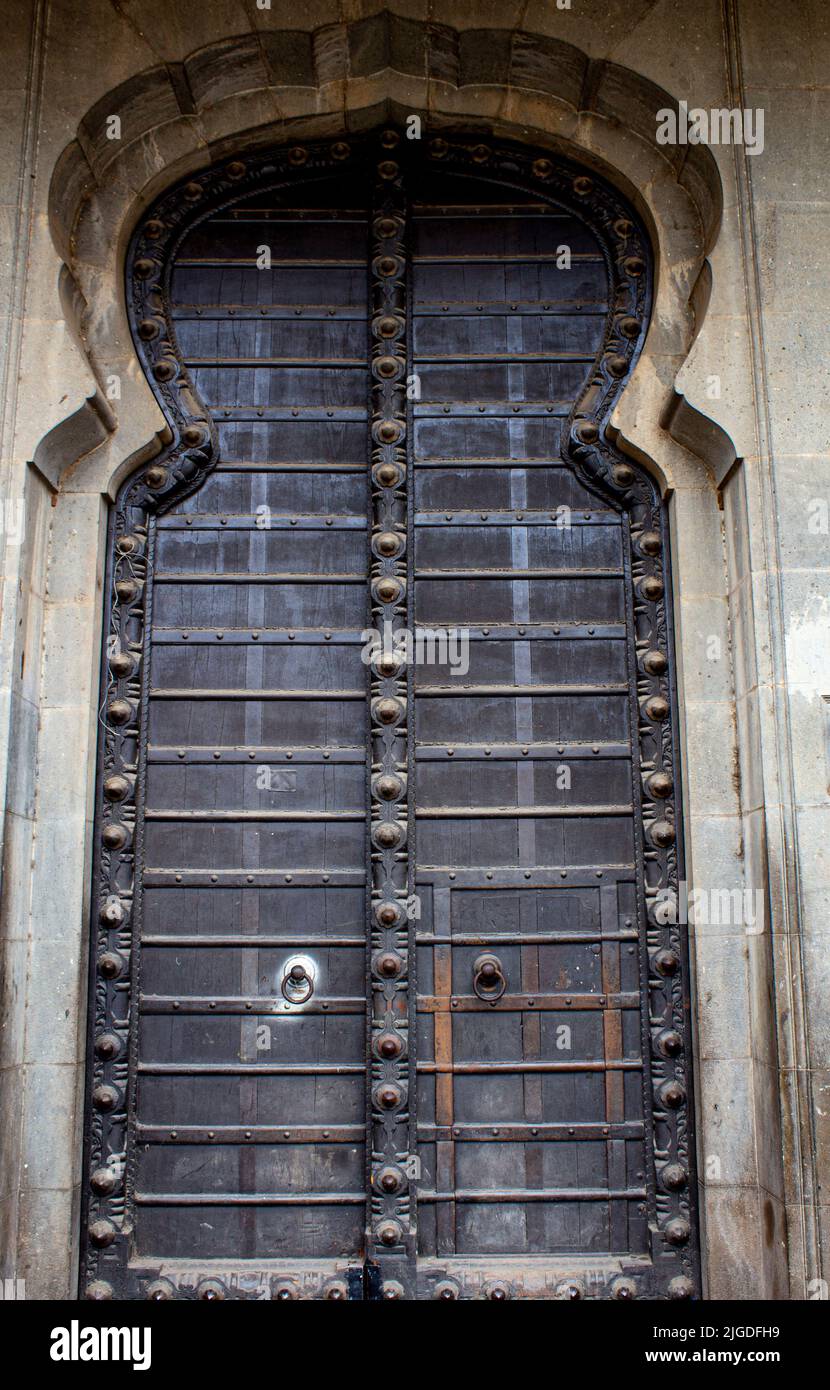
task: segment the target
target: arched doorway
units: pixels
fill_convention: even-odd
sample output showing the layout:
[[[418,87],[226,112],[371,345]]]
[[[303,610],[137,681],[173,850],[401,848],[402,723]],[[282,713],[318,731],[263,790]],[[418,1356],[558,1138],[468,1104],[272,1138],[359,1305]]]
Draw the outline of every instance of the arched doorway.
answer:
[[[603,180],[542,153],[477,137],[408,141],[389,131],[231,161],[167,193],[138,228],[128,260],[128,299],[138,350],[174,432],[170,449],[124,484],[112,516],[96,849],[85,1287],[123,1297],[687,1297],[697,1287],[685,942],[654,906],[678,885],[680,847],[665,514],[653,479],[615,451],[603,428],[645,336],[650,303],[649,243],[630,208]]]

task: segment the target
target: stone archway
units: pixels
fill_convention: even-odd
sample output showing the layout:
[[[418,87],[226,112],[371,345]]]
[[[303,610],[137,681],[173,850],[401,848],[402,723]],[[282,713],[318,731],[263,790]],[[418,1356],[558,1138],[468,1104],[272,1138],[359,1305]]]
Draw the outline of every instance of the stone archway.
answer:
[[[728,787],[719,788],[717,816],[711,816],[705,749],[719,766],[735,758],[730,712],[733,690],[728,662],[706,683],[697,676],[700,631],[726,632],[727,594],[716,486],[729,472],[735,453],[722,429],[679,396],[674,385],[700,325],[708,294],[707,255],[717,235],[721,208],[720,181],[708,150],[658,148],[653,141],[655,109],[674,103],[668,94],[625,68],[591,59],[572,45],[536,34],[495,30],[460,31],[383,14],[352,24],[281,34],[278,47],[248,36],[224,39],[196,52],[177,67],[146,69],[106,96],[88,112],[56,167],[52,181],[51,226],[63,261],[62,298],[90,366],[90,398],[46,433],[35,462],[62,494],[54,515],[48,564],[53,583],[80,552],[87,558],[83,614],[57,613],[48,640],[42,695],[46,704],[66,677],[54,655],[71,648],[75,655],[72,686],[75,721],[85,731],[73,754],[89,760],[96,713],[94,658],[99,633],[95,594],[103,534],[101,498],[112,497],[126,473],[163,443],[164,423],[133,357],[121,294],[121,267],[128,237],[143,207],[171,180],[241,148],[261,147],[289,137],[311,138],[417,114],[433,134],[450,125],[487,129],[569,153],[610,178],[634,201],[652,234],[658,269],[654,323],[633,380],[611,422],[621,447],[653,469],[670,495],[674,530],[681,684],[688,677],[681,711],[692,874],[698,882],[727,826],[717,864],[726,881],[743,882],[739,829]],[[711,1293],[760,1296],[779,1277],[753,1255],[760,1175],[741,1168],[741,1179],[703,1192]],[[745,1114],[727,1120],[717,1109],[717,1043],[708,1073],[698,1088],[703,1152],[745,1149]],[[81,946],[85,873],[79,849],[61,881]],[[48,722],[41,731],[41,764],[59,769],[66,754],[62,728]],[[708,1035],[723,1001],[722,980],[697,1018],[702,1057],[709,1066]],[[78,1076],[67,1071],[51,1103],[69,1110],[77,1104]],[[752,1135],[761,1164],[775,1165],[775,1135]],[[748,978],[744,1009],[766,1015],[767,1001]],[[776,1101],[758,1091],[751,1104],[753,1127]],[[72,812],[79,830],[88,820],[90,803],[86,788]],[[698,970],[718,969],[706,943],[697,942]],[[36,1008],[48,983],[30,981],[30,1007]],[[118,377],[121,401],[107,403],[107,381]],[[107,140],[107,120],[119,116],[121,140]],[[35,877],[55,874],[41,852],[35,863]],[[735,1241],[748,1252],[736,1270],[729,1266]]]

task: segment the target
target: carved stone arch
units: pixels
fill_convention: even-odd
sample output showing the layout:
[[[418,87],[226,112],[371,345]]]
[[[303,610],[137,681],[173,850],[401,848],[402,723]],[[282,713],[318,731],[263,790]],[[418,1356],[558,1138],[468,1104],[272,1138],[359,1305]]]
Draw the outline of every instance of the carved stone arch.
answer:
[[[618,64],[592,59],[573,44],[539,34],[503,29],[460,30],[383,13],[362,20],[272,35],[227,37],[192,54],[175,70],[155,67],[132,77],[94,104],[57,163],[50,188],[50,226],[65,266],[65,305],[99,387],[68,421],[58,421],[40,446],[39,466],[56,481],[65,467],[106,440],[115,423],[101,386],[108,373],[126,364],[123,328],[95,305],[103,276],[118,280],[117,250],[124,247],[140,206],[146,206],[171,179],[246,150],[372,126],[418,113],[429,133],[461,123],[569,153],[619,185],[633,201],[651,231],[658,267],[654,320],[663,326],[645,347],[654,356],[665,396],[664,418],[685,446],[712,460],[711,473],[722,474],[733,450],[722,428],[674,391],[673,382],[699,329],[706,303],[707,255],[717,237],[722,205],[720,177],[710,151],[702,146],[658,146],[655,141],[655,112],[677,104],[669,93]],[[136,439],[137,421],[153,419],[143,387],[126,379],[119,428],[128,450],[104,465],[107,491],[134,449],[153,450],[153,430]],[[655,421],[645,439],[636,378],[617,427],[624,446],[656,460],[661,430]],[[109,140],[107,122],[113,113],[121,119],[122,139]],[[262,119],[276,91],[284,119]],[[625,421],[641,417],[636,445]],[[668,480],[673,471],[664,451],[661,465]],[[403,81],[409,94],[404,104],[395,92]],[[91,457],[83,470],[97,471],[98,460]]]

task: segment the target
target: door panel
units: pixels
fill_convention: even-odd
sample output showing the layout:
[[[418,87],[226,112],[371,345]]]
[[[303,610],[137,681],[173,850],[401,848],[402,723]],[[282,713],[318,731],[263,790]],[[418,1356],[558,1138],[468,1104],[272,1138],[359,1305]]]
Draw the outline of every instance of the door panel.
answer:
[[[168,192],[137,229],[128,264],[129,305],[138,352],[171,425],[172,445],[123,485],[111,525],[95,867],[84,1277],[88,1297],[281,1298],[691,1297],[696,1285],[684,939],[655,909],[682,872],[674,794],[676,772],[664,510],[654,482],[617,453],[602,428],[641,345],[649,308],[648,244],[629,208],[600,180],[522,148],[457,139],[407,143],[386,133],[232,161]]]

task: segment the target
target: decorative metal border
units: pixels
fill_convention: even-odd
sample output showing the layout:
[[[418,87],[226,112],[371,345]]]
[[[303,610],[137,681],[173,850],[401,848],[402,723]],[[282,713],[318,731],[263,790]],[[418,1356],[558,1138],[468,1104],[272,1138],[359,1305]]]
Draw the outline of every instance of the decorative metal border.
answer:
[[[367,1234],[367,1258],[380,1264],[385,1297],[413,1297],[415,1226],[407,1164],[415,1097],[414,1048],[409,970],[414,957],[407,914],[410,818],[408,808],[408,669],[397,653],[397,637],[408,629],[406,411],[407,338],[406,206],[401,167],[396,155],[400,136],[390,129],[382,134],[373,207],[370,262],[371,348],[370,468],[371,474],[371,610],[374,628],[384,634],[381,649],[372,665],[371,734],[371,781],[370,1042],[369,1133],[371,1137],[370,1222]]]
[[[562,456],[586,485],[626,515],[631,539],[629,599],[634,625],[639,766],[636,789],[644,875],[644,997],[647,1001],[644,1114],[652,1116],[652,1268],[646,1275],[636,1263],[597,1292],[574,1274],[550,1292],[533,1292],[526,1278],[486,1283],[471,1271],[463,1286],[428,1270],[428,1297],[693,1297],[698,1287],[694,1206],[695,1177],[690,1062],[684,1057],[689,995],[687,945],[682,927],[660,921],[659,902],[678,889],[682,858],[675,780],[678,764],[673,722],[671,621],[665,510],[653,479],[623,456],[607,433],[607,420],[642,347],[651,303],[650,243],[629,206],[610,184],[557,157],[481,136],[435,137],[424,147],[398,149],[396,132],[381,135],[371,262],[372,323],[371,396],[372,555],[371,598],[373,616],[388,615],[393,633],[407,625],[406,389],[406,263],[403,159],[437,161],[442,168],[532,193],[579,216],[599,240],[606,259],[611,307],[596,365],[563,431]],[[367,143],[365,137],[286,148],[202,171],[161,197],[135,231],[127,259],[127,305],[137,353],[173,433],[164,453],[132,474],[118,494],[110,531],[93,898],[88,1110],[82,1275],[88,1298],[109,1298],[127,1263],[131,1232],[128,1136],[136,1044],[130,1001],[137,984],[135,863],[140,850],[143,779],[141,730],[146,726],[146,598],[152,570],[153,518],[199,488],[217,461],[217,433],[182,365],[169,310],[169,278],[179,242],[198,222],[250,193],[333,174]],[[405,1163],[411,1141],[409,936],[405,905],[408,888],[407,673],[382,655],[372,668],[371,973],[372,982],[370,1128],[372,1140],[368,1257],[382,1266],[385,1297],[411,1297],[415,1260],[413,1210]],[[248,1297],[241,1281],[228,1288],[222,1281],[183,1284],[136,1273],[133,1296]],[[322,1272],[312,1285],[282,1281],[273,1297],[347,1296],[348,1281]]]

